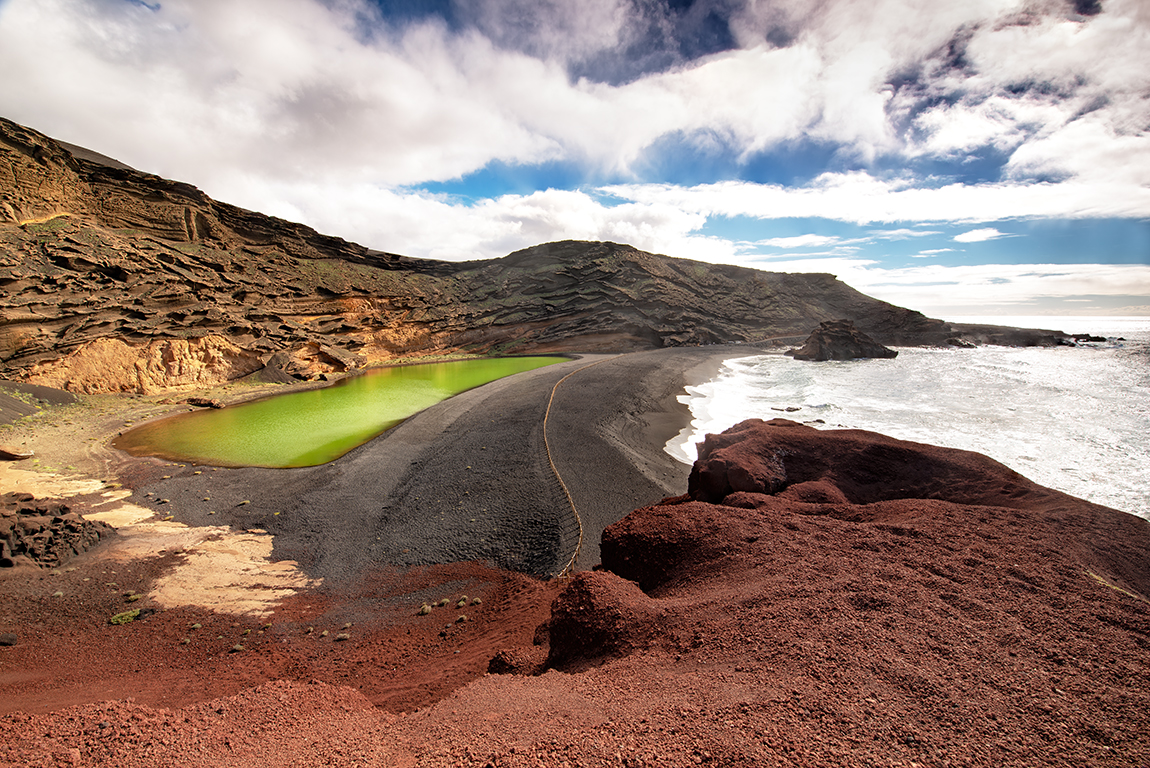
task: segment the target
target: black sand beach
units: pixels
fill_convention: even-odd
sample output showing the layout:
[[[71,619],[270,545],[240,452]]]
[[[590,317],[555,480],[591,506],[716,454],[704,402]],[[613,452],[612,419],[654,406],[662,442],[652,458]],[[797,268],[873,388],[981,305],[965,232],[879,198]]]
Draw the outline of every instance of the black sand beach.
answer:
[[[690,414],[676,399],[685,386],[710,380],[724,360],[758,352],[742,345],[676,348],[619,355],[590,355],[491,383],[439,403],[328,465],[301,469],[221,468],[167,465],[127,478],[136,489],[135,499],[182,523],[266,530],[275,535],[275,558],[296,561],[311,576],[342,584],[382,565],[422,565],[476,560],[540,576],[554,576],[566,566],[579,544],[579,527],[548,459],[548,451],[577,508],[585,530],[575,569],[587,569],[599,562],[598,541],[603,528],[638,507],[681,492],[690,469],[665,453],[662,446],[686,424]],[[546,443],[542,424],[550,401]]]

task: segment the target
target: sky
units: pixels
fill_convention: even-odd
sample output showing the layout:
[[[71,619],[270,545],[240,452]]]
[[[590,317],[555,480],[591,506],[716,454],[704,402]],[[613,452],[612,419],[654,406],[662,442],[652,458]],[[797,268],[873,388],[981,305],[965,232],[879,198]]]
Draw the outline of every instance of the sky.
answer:
[[[218,200],[300,222],[373,248],[418,257],[458,260],[497,257],[538,243],[562,239],[611,240],[666,255],[787,272],[829,272],[865,293],[933,315],[1150,314],[1150,1],[1123,0],[330,0],[0,0],[0,115],[152,173],[194,184]]]

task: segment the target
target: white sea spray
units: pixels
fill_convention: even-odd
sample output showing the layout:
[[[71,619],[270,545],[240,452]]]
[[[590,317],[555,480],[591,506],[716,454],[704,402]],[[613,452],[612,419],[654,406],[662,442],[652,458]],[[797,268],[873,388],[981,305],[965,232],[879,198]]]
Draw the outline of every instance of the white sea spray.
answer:
[[[747,418],[789,418],[821,428],[853,428],[871,430],[902,439],[984,453],[1040,484],[1150,519],[1150,341],[1150,318],[1068,317],[954,318],[958,321],[1047,328],[1109,337],[1107,341],[1057,348],[980,347],[976,349],[900,348],[898,359],[815,363],[796,361],[779,353],[729,360],[716,378],[679,396],[692,412],[692,424],[666,445],[667,452],[684,463],[692,463],[704,434],[719,432]]]

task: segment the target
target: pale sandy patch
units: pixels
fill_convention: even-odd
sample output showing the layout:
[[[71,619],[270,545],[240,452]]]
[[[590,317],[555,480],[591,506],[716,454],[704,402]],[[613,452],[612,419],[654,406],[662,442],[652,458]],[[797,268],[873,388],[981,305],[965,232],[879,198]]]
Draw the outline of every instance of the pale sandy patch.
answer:
[[[270,614],[281,600],[318,583],[305,576],[294,561],[271,561],[273,536],[258,530],[238,532],[226,526],[190,527],[177,522],[157,520],[151,510],[132,504],[123,504],[113,509],[85,515],[86,519],[101,520],[116,527],[120,536],[103,552],[103,556],[123,561],[154,556],[159,553],[175,551],[184,555],[184,561],[157,580],[148,594],[157,606],[165,609],[186,606],[200,607],[223,613],[261,617]]]
[[[303,589],[314,586],[319,583],[305,577],[294,561],[271,562],[273,537],[265,532],[253,531],[238,533],[222,528],[219,533],[185,549],[186,561],[156,582],[149,596],[161,607],[198,606],[221,612],[243,615],[268,616],[280,601]],[[190,529],[197,531],[212,529]]]
[[[16,468],[8,463],[0,463],[0,489],[4,492],[14,492],[29,493],[38,498],[58,498],[95,493],[105,489],[106,485],[103,481],[75,476],[68,476]]]

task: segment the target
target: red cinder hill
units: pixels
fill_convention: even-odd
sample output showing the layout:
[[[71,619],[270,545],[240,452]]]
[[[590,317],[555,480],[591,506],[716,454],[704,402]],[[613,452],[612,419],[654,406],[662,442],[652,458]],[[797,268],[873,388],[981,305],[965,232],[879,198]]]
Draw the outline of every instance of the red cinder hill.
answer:
[[[467,608],[478,623],[443,627],[443,614],[389,613],[386,624],[356,623],[354,642],[317,644],[303,626],[309,611],[338,615],[336,595],[302,597],[277,612],[277,626],[249,634],[249,651],[204,661],[196,687],[217,686],[219,699],[194,695],[181,709],[178,686],[168,685],[166,707],[122,701],[0,717],[0,765],[108,765],[653,766],[1144,766],[1150,756],[1150,530],[1147,521],[1040,487],[986,457],[849,430],[820,431],[785,420],[751,420],[706,440],[686,494],[634,512],[603,533],[601,569],[577,574],[559,593],[525,577],[494,576],[473,568],[377,577],[344,607],[386,606],[395,594],[421,595],[419,578],[481,586],[484,604]],[[185,616],[150,619],[137,644],[121,639],[114,654],[79,611],[70,630],[88,640],[55,674],[94,677],[114,696],[116,674],[178,680],[167,668]],[[239,632],[204,618],[205,632]],[[488,675],[474,667],[493,657]]]

